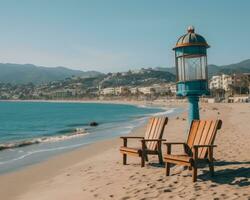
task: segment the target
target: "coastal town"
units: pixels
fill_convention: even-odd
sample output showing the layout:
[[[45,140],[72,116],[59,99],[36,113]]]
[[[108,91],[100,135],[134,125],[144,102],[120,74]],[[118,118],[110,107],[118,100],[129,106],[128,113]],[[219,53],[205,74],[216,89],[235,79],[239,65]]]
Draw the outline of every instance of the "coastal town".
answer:
[[[98,99],[123,98],[139,100],[173,99],[180,98],[176,96],[176,84],[174,80],[174,75],[169,73],[165,76],[167,72],[159,71],[155,69],[150,68],[118,73],[111,73],[89,78],[78,77],[74,76],[61,81],[53,81],[48,83],[36,85],[32,83],[26,84],[15,84],[6,83],[8,84],[0,83],[0,100],[55,100]],[[241,73],[225,74],[221,74],[215,75],[210,78],[209,83],[210,94],[204,98],[211,102],[249,102],[250,80],[250,73]],[[132,81],[123,81],[130,79]],[[161,77],[162,73],[165,77]]]

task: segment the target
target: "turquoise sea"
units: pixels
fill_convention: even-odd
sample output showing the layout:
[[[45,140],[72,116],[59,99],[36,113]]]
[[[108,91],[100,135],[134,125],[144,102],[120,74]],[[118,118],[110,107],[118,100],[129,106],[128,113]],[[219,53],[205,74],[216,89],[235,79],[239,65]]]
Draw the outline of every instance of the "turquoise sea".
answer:
[[[130,105],[110,104],[88,103],[63,103],[41,102],[0,102],[0,150],[0,173],[11,171],[39,162],[48,158],[53,155],[61,153],[101,140],[120,136],[128,133],[135,127],[143,124],[149,116],[159,114],[170,114],[179,111],[175,109],[164,110],[160,108],[152,107],[142,107]],[[93,121],[97,122],[99,125],[95,127],[88,126]],[[80,134],[75,134],[76,129],[85,131]]]

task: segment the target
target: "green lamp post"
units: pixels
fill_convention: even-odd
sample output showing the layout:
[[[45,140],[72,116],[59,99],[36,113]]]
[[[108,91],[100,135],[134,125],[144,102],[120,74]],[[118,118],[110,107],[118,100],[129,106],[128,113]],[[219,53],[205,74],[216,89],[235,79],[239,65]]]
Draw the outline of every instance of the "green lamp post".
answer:
[[[208,84],[207,55],[207,49],[209,46],[204,38],[200,35],[195,33],[195,30],[193,26],[189,26],[186,34],[180,37],[177,42],[175,47],[173,49],[175,52],[176,74],[177,76],[177,95],[187,97],[189,102],[189,120],[190,124],[194,119],[199,119],[199,108],[198,104],[199,100],[199,96],[205,95],[209,94]]]

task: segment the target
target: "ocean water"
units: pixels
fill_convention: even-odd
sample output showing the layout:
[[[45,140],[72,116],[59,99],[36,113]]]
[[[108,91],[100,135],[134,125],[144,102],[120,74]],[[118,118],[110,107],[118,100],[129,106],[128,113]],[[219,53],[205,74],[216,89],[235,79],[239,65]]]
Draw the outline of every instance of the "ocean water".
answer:
[[[61,153],[101,140],[119,136],[129,133],[135,127],[143,124],[149,116],[163,114],[168,115],[181,111],[177,109],[164,110],[160,108],[152,107],[141,107],[130,105],[109,104],[87,103],[62,103],[40,102],[0,102],[0,150],[2,146],[0,153],[0,173],[9,172],[47,159],[51,156]],[[82,134],[74,134],[76,127],[85,130]],[[94,127],[89,126],[89,123],[95,121],[100,125]],[[7,146],[13,148],[2,148]]]

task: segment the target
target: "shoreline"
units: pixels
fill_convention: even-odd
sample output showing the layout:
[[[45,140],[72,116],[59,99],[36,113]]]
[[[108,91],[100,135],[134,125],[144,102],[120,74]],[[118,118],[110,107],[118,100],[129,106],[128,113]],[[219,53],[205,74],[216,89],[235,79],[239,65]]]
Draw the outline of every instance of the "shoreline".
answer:
[[[164,107],[169,106],[177,106],[186,105],[186,102],[184,101],[170,101],[162,99],[158,100],[154,100],[150,101],[146,100],[120,100],[122,99],[114,100],[116,99],[110,100],[86,100],[82,99],[78,100],[44,100],[40,99],[42,100],[0,100],[0,102],[26,102],[37,103],[35,102],[42,103],[91,103],[110,104],[118,104],[125,105],[144,106],[150,106],[148,105],[160,106]],[[165,105],[161,105],[164,104],[166,104]]]
[[[76,149],[81,148],[89,144],[93,144],[101,140],[113,138],[119,136],[119,134],[115,136],[116,135],[111,134],[111,136],[107,135],[107,137],[98,139],[98,138],[94,141],[91,140],[92,134],[88,131],[83,134],[68,134],[66,139],[66,135],[58,135],[46,137],[45,138],[41,137],[21,140],[16,142],[10,142],[4,143],[0,146],[2,154],[1,155],[6,158],[9,157],[9,159],[0,160],[1,173],[0,174],[4,174],[13,172],[18,171],[35,164],[44,162],[52,157],[59,155],[64,154],[70,151],[74,151]],[[157,115],[165,114],[169,112],[170,114],[175,112],[175,111],[168,107],[164,106],[158,107],[156,107],[161,109],[159,112],[153,113],[147,116],[144,116],[134,120],[138,121],[138,123],[144,125],[146,118]],[[138,127],[135,122],[131,122],[133,129]],[[101,131],[101,129],[97,131],[106,133],[107,130]],[[18,154],[14,154],[8,151],[14,151]],[[37,154],[38,158],[33,158],[35,156],[32,154]],[[19,154],[18,151],[22,151],[24,153]],[[127,126],[127,121],[125,125],[123,122],[123,126]],[[95,137],[97,136],[95,131],[94,133]],[[39,161],[39,157],[43,161]],[[55,147],[52,147],[54,143]],[[24,164],[28,162],[30,164]],[[151,105],[152,108],[155,107]],[[179,112],[178,109],[176,112]],[[51,139],[53,140],[51,143]],[[34,152],[38,152],[38,154]],[[111,104],[111,102],[108,103]]]
[[[157,104],[155,102],[135,101],[125,101],[119,100],[101,101],[103,100],[97,101],[93,100],[95,101],[87,100],[88,101],[82,100],[78,101],[72,100],[43,100],[0,100],[0,102],[12,102],[14,103],[19,102],[46,103],[86,103],[107,104],[129,105],[145,108],[155,108],[162,109],[162,111],[156,113],[152,113],[152,115],[159,115],[163,113],[167,112],[170,107],[166,107],[166,105],[163,106],[161,102]],[[43,137],[33,138],[17,141],[16,140],[12,141],[8,141],[5,143],[0,143],[0,151],[2,150],[21,147],[34,144],[38,144],[39,143],[48,141],[49,138],[53,139],[53,137],[58,137],[59,141],[63,136],[68,136],[69,138],[74,137],[72,138],[76,137],[89,134],[90,133],[85,131],[87,130],[82,130],[84,131],[79,133],[77,132],[69,132],[62,135],[58,135],[56,134],[53,136],[48,136],[50,137],[45,136]],[[10,145],[14,142],[17,146]],[[4,146],[2,145],[6,145],[6,147]],[[177,107],[172,107],[175,108]],[[142,117],[143,118],[146,116]]]

